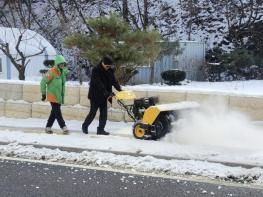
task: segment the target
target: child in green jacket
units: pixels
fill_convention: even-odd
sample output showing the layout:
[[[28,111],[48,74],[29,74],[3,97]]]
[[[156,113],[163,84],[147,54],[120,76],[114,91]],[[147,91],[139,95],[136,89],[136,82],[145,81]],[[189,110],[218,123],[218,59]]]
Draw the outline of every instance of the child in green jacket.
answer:
[[[55,120],[57,120],[59,125],[63,132],[63,134],[67,134],[70,132],[67,128],[61,112],[61,104],[64,104],[65,86],[66,78],[69,71],[66,67],[66,63],[65,58],[61,55],[57,55],[55,58],[55,66],[49,69],[47,73],[43,78],[40,83],[42,96],[42,101],[45,101],[46,99],[50,102],[51,106],[51,112],[49,118],[48,118],[45,130],[47,134],[52,134],[53,132],[51,129]]]

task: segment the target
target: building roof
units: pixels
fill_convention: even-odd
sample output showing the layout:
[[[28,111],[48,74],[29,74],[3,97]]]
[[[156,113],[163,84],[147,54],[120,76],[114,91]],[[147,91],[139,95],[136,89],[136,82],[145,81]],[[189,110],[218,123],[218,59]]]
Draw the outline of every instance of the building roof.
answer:
[[[10,28],[4,27],[0,27],[0,42],[10,43],[9,44],[11,54],[16,55],[17,53],[16,49],[15,49],[18,39],[21,34],[23,34],[22,40],[19,46],[19,49],[26,55],[32,55],[40,52],[45,46],[47,50],[40,55],[56,55],[56,51],[55,49],[44,37],[37,33],[31,30],[26,29]],[[2,54],[2,52],[0,49],[0,54]]]

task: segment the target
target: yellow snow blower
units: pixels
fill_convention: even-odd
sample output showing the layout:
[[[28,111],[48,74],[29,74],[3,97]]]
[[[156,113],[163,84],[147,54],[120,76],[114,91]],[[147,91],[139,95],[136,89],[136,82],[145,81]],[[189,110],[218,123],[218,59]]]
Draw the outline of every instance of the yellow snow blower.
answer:
[[[182,102],[167,104],[163,104],[155,105],[158,101],[158,97],[145,97],[137,99],[135,94],[131,91],[119,91],[115,96],[115,100],[116,98],[118,104],[126,110],[130,118],[134,121],[133,130],[133,134],[135,138],[140,139],[149,139],[156,140],[162,137],[171,130],[171,125],[172,121],[176,121],[179,117],[179,113],[191,109],[195,109],[199,107],[199,104],[195,102]],[[125,100],[133,100],[133,104],[125,104]]]

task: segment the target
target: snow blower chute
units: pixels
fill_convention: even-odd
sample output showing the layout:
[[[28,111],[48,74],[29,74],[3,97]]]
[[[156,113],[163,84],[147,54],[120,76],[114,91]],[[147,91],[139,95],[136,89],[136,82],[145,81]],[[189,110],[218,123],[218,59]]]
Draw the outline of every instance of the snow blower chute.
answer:
[[[118,104],[126,110],[130,118],[134,121],[133,130],[133,134],[135,138],[140,139],[150,139],[154,140],[159,139],[171,130],[171,122],[177,120],[180,112],[191,109],[195,109],[199,107],[199,104],[195,102],[182,102],[167,104],[163,104],[155,105],[158,101],[158,97],[145,97],[137,99],[135,94],[131,91],[119,91],[115,96],[115,100],[116,98]],[[125,100],[133,100],[133,104],[125,104]]]

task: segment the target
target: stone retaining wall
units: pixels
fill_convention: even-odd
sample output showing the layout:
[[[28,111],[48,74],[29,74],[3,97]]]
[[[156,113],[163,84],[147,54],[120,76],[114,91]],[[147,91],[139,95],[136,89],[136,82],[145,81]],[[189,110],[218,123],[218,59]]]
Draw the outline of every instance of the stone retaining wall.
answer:
[[[0,116],[4,116],[5,114],[5,101],[2,99],[0,99]]]
[[[240,111],[248,115],[253,120],[263,120],[263,96],[233,96],[211,93],[202,93],[191,91],[150,91],[148,90],[144,91],[134,90],[135,93],[138,98],[149,96],[159,96],[159,103],[171,103],[183,101],[195,101],[201,104],[208,103],[211,105],[219,105],[219,103],[223,103],[227,109]],[[27,118],[31,117],[36,118],[47,118],[50,112],[50,106],[48,102],[40,102],[41,96],[39,84],[31,84],[23,83],[25,84],[3,83],[0,83],[0,116],[23,118]],[[65,119],[84,120],[89,110],[89,100],[87,99],[88,91],[88,87],[74,85],[76,86],[66,86],[65,105],[62,106],[62,112]],[[131,121],[127,114],[117,103],[114,99],[112,106],[109,106],[109,112],[108,114],[109,120],[120,121]],[[128,102],[128,104],[132,104],[132,102]],[[98,119],[98,113],[96,117]]]
[[[5,115],[6,117],[19,118],[28,118],[32,117],[32,105],[31,103],[23,102],[18,102],[11,100],[12,101],[7,101],[5,104]]]
[[[14,100],[22,100],[23,96],[23,84],[12,84],[4,83],[0,83],[0,98],[7,100],[11,99]]]

